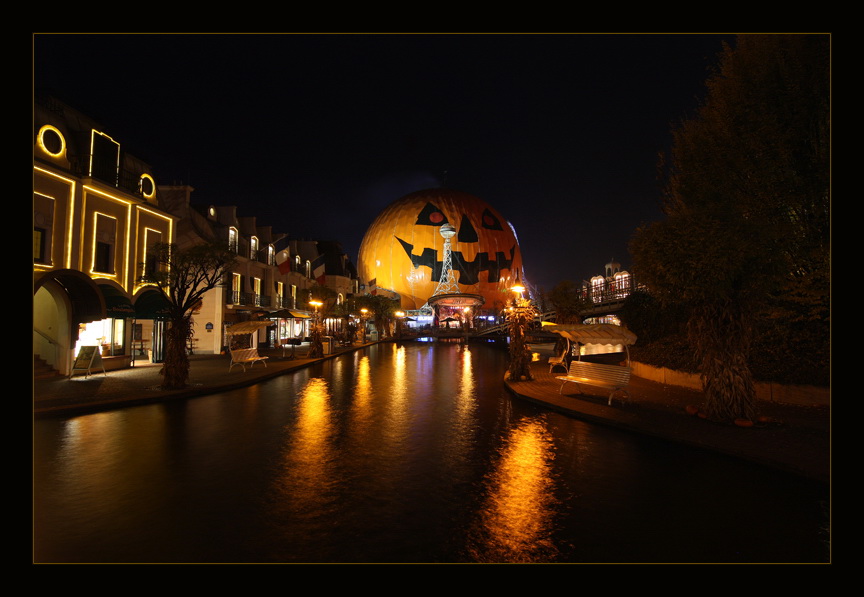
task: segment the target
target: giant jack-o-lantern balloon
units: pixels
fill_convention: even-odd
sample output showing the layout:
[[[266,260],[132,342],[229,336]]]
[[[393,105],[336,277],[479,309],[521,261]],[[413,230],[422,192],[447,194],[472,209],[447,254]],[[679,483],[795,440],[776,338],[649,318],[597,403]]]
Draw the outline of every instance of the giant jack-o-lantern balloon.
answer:
[[[490,309],[507,302],[509,289],[516,279],[523,279],[521,254],[514,230],[501,214],[484,201],[472,195],[447,189],[428,189],[406,195],[385,208],[368,229],[361,244],[358,260],[358,272],[362,282],[400,294],[402,309],[420,309],[435,292],[440,280],[444,258],[444,239],[440,233],[442,225],[449,224],[457,230],[451,239],[452,270],[460,293],[481,295],[485,300],[484,309]]]

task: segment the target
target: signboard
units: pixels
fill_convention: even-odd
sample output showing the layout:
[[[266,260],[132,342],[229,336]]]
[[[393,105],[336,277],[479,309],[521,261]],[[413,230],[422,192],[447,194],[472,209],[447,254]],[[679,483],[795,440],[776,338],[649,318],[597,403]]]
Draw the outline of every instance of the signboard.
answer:
[[[76,371],[85,371],[87,376],[90,374],[93,367],[98,365],[107,376],[101,357],[101,353],[98,346],[82,346],[79,351],[72,368],[72,372],[70,376],[74,375]]]

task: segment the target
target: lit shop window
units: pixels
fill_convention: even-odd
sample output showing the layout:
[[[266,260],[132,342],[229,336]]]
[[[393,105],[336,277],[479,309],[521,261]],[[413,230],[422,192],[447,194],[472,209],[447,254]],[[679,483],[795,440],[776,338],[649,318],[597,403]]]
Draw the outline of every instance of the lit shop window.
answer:
[[[102,356],[120,356],[126,354],[126,340],[125,336],[126,326],[126,319],[109,318],[102,320],[79,325],[79,336],[75,348],[75,355],[84,346],[96,346],[100,348]]]

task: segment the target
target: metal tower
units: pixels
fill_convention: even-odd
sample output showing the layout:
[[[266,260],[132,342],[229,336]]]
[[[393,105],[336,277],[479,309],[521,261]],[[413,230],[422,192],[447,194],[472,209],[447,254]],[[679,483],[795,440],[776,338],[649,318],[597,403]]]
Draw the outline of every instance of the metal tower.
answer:
[[[438,284],[432,296],[437,296],[443,294],[457,294],[460,292],[452,270],[451,238],[455,235],[456,229],[448,223],[442,225],[439,231],[444,240],[442,269]]]

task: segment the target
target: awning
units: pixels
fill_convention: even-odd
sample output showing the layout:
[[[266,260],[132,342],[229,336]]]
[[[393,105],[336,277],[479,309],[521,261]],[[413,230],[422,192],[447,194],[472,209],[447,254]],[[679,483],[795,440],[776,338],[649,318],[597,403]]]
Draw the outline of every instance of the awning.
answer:
[[[130,318],[135,317],[135,311],[130,300],[123,291],[104,284],[97,284],[105,300],[106,308],[106,318]]]
[[[139,319],[167,319],[170,313],[170,305],[160,292],[151,290],[144,293],[136,300],[134,307],[135,317]]]
[[[260,329],[274,324],[270,321],[248,321],[236,323],[226,329],[226,335],[232,335],[249,334],[257,332]]]
[[[273,318],[288,319],[294,318],[295,319],[309,319],[312,317],[309,314],[301,311],[289,309],[282,309],[282,310],[272,313],[268,316]]]
[[[627,346],[635,344],[637,336],[625,327],[612,324],[556,324],[548,322],[542,322],[543,330],[556,333],[574,342],[585,344],[620,344]]]

